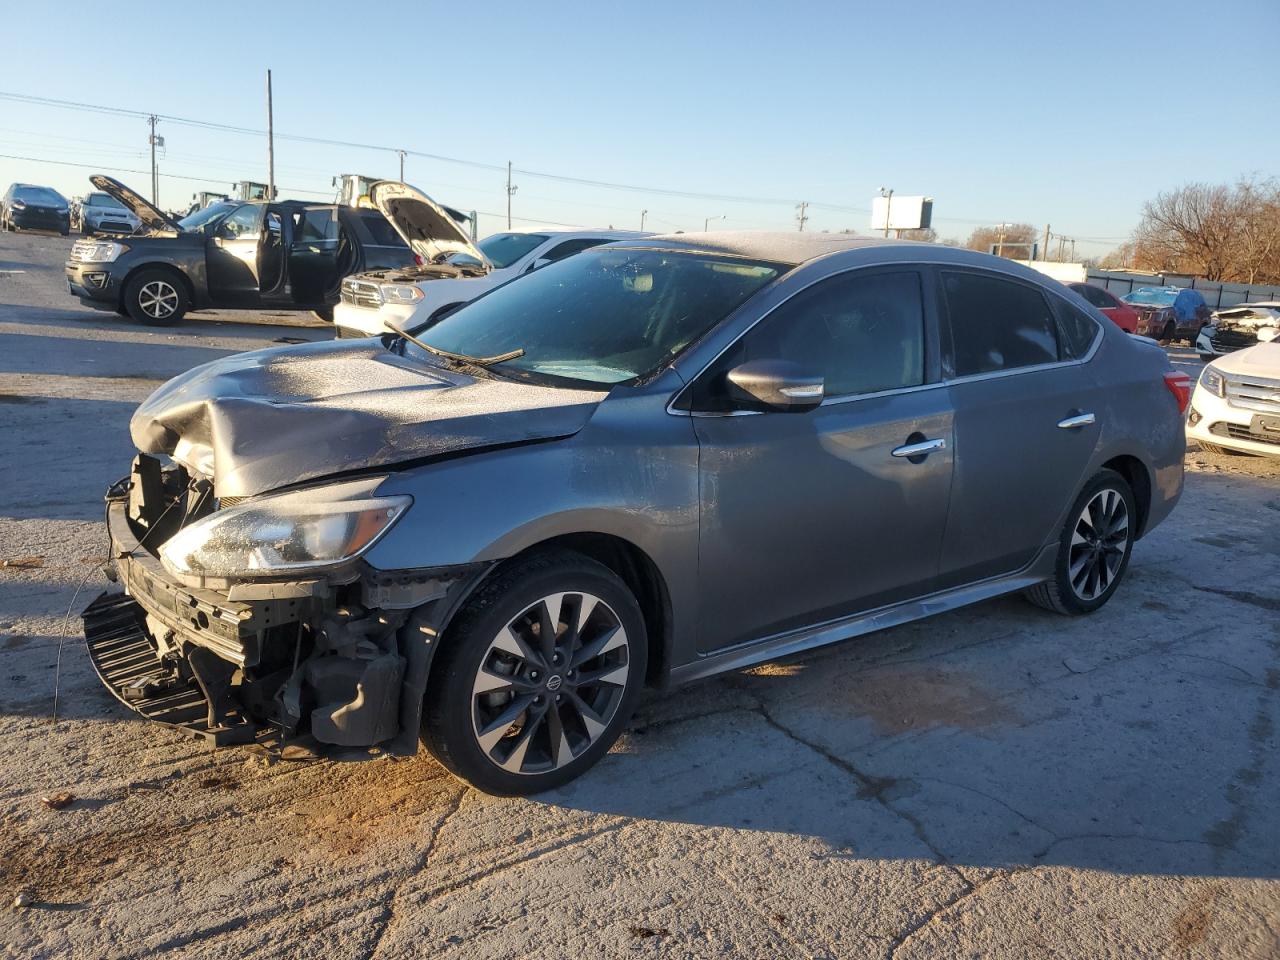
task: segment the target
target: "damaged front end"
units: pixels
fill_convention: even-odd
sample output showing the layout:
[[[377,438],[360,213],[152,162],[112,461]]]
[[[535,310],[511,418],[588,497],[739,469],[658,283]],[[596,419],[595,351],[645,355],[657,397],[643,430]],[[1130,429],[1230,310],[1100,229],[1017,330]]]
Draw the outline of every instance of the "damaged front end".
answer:
[[[111,552],[109,576],[123,588],[102,594],[84,612],[85,634],[93,664],[112,694],[139,714],[222,744],[256,742],[275,747],[299,738],[314,746],[375,747],[402,754],[415,753],[424,691],[435,642],[452,610],[487,567],[483,564],[432,570],[382,572],[359,558],[407,507],[402,498],[376,498],[376,477],[239,503],[216,499],[210,480],[144,453],[136,458],[130,476],[110,487],[106,500]]]

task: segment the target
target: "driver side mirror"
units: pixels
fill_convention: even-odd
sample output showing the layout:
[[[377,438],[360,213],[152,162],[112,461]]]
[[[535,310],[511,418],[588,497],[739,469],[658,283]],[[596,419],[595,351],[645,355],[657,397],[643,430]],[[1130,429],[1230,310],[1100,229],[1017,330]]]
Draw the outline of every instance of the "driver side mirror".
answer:
[[[783,360],[756,360],[746,362],[730,370],[726,376],[728,394],[732,400],[750,409],[765,409],[783,412],[803,412],[820,405],[825,396],[824,379],[821,375],[794,362]]]

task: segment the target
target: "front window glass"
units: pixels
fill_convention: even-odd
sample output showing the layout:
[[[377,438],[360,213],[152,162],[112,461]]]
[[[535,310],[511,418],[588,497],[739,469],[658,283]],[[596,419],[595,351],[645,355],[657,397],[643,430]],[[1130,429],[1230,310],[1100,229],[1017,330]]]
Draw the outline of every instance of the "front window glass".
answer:
[[[44,205],[66,206],[66,201],[60,194],[50,188],[40,187],[21,187],[15,193],[15,198],[30,203]]]
[[[107,194],[96,193],[90,195],[87,199],[87,205],[94,207],[108,208],[115,210],[125,210],[126,208],[119,202]]]
[[[417,327],[418,337],[435,348],[475,357],[490,357],[521,349],[524,355],[495,366],[495,372],[608,385],[638,378],[665,364],[783,271],[780,266],[720,256],[629,248],[604,248],[575,255],[497,288],[424,329]]]
[[[218,234],[232,239],[255,239],[259,236],[260,208],[255,205],[245,205],[236,210],[224,219],[218,226]]]
[[[187,216],[178,221],[180,226],[186,230],[198,230],[211,221],[225,215],[236,208],[236,204],[224,201],[212,204]]]
[[[493,265],[495,269],[501,269],[512,265],[548,239],[547,235],[518,233],[504,233],[493,235],[480,242],[477,247]],[[449,262],[457,264],[475,262],[474,258],[460,252],[450,257]]]

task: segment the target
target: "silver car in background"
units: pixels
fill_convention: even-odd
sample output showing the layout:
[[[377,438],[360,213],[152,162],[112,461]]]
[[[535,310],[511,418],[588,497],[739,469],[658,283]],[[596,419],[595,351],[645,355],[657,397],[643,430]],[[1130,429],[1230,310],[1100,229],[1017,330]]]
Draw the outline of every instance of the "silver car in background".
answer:
[[[221,743],[303,738],[317,749],[366,747],[411,754],[421,741],[452,773],[494,794],[536,793],[577,777],[610,750],[646,684],[665,687],[821,646],[1014,591],[1062,615],[1091,614],[1115,595],[1139,539],[1170,514],[1183,489],[1184,413],[1191,383],[1154,343],[1127,335],[1069,289],[1009,260],[936,245],[819,235],[709,233],[645,238],[585,251],[535,271],[405,335],[289,346],[220,359],[175,378],[141,405],[130,426],[140,457],[108,494],[108,524],[119,591],[100,596],[84,614],[90,653],[108,687],[132,709]]]
[[[141,224],[140,219],[121,202],[105,192],[92,192],[77,203],[73,212],[74,227],[83,235],[89,236],[108,233],[127,235],[137,230]]]

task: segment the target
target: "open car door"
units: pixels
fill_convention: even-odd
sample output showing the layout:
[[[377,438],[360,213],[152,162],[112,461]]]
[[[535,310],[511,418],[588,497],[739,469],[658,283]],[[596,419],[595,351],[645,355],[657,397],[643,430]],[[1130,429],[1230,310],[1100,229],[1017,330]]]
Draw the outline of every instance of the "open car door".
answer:
[[[219,221],[206,241],[206,260],[209,292],[215,303],[223,302],[236,305],[251,304],[259,300],[259,247],[266,229],[264,218],[267,209],[265,204],[243,204]]]
[[[339,264],[340,259],[350,259],[350,251],[343,251],[343,232],[337,205],[305,205],[291,211],[292,240],[289,248],[288,267],[292,300],[297,306],[317,309],[325,305],[331,294],[336,291],[341,279]]]

